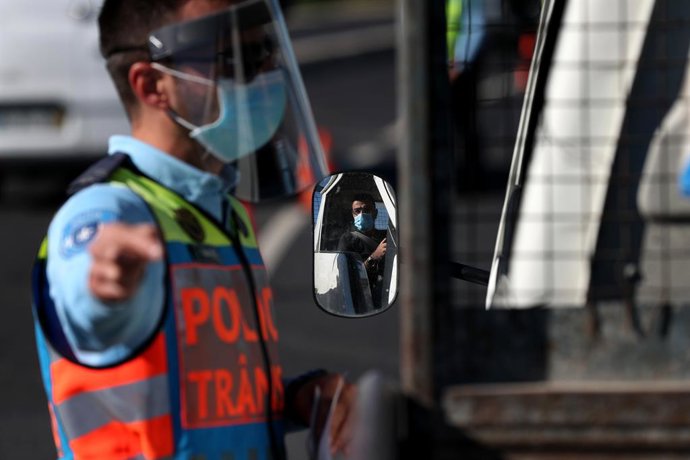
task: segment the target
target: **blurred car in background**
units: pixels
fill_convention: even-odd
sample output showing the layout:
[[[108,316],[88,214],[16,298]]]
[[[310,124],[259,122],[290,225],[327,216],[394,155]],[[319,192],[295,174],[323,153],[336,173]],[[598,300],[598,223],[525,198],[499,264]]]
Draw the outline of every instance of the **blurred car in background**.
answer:
[[[50,0],[28,1],[0,0],[0,175],[25,171],[35,172],[37,167],[49,167],[58,164],[80,165],[106,153],[108,136],[130,132],[127,119],[99,52],[97,18],[103,0]],[[292,2],[280,0],[281,5],[285,11]]]
[[[22,165],[71,160],[84,160],[105,154],[109,134],[128,132],[127,120],[98,50],[97,14],[103,0],[58,0],[26,1],[0,0],[0,112],[0,164]]]

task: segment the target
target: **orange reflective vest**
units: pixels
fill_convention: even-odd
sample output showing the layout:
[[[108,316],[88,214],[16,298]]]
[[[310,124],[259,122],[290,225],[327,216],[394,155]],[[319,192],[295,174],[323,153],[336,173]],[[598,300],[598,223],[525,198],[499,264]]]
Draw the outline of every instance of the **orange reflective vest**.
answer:
[[[204,460],[271,458],[271,447],[282,449],[284,394],[276,347],[279,338],[272,312],[272,295],[250,220],[244,207],[232,197],[230,211],[233,228],[229,230],[175,193],[143,175],[125,163],[115,167],[107,179],[115,186],[129,187],[150,206],[166,244],[167,280],[167,305],[158,330],[133,357],[107,368],[92,368],[79,363],[62,332],[51,300],[45,270],[48,243],[42,245],[34,271],[34,310],[39,357],[53,425],[53,432],[60,459],[143,459],[190,458]]]

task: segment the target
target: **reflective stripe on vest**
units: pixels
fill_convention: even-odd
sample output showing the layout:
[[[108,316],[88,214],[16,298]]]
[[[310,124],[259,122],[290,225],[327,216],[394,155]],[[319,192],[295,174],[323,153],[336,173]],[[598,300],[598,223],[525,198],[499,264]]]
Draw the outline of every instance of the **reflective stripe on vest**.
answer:
[[[61,458],[90,459],[161,459],[170,458],[174,452],[173,424],[170,411],[165,343],[163,333],[158,333],[155,339],[139,356],[113,368],[93,369],[71,362],[57,354],[52,347],[48,347],[49,362],[48,367],[50,384],[49,393],[54,435]],[[60,431],[67,438],[67,444],[60,443]]]
[[[49,345],[39,327],[39,349],[43,345],[49,352],[41,354],[46,389],[53,414],[56,443],[63,458],[122,458],[161,459],[179,455],[197,458],[244,458],[269,455],[265,413],[268,400],[274,413],[280,413],[284,407],[281,368],[278,364],[276,346],[279,337],[272,315],[272,297],[250,219],[243,205],[230,196],[231,215],[237,227],[236,237],[249,261],[249,269],[243,266],[229,236],[210,218],[167,188],[126,168],[119,168],[111,175],[110,184],[130,188],[149,205],[165,241],[170,285],[165,316],[160,330],[142,352],[123,363],[110,368],[94,369],[75,363]],[[266,343],[272,366],[267,373],[261,354],[260,340]],[[44,268],[47,251],[45,241],[38,254]],[[253,297],[245,276],[248,269],[256,290]],[[35,304],[46,298],[35,292]],[[268,398],[269,380],[274,391]]]

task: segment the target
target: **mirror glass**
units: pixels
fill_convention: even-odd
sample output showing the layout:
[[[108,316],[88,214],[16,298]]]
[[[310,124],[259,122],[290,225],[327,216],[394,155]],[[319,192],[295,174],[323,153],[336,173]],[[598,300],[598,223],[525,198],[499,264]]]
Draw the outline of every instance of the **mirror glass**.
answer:
[[[397,295],[398,254],[397,212],[394,191],[386,181],[369,173],[353,172],[336,174],[326,178],[316,185],[313,195],[314,249],[314,292],[316,303],[326,312],[340,316],[353,317],[368,316],[382,312],[392,305]]]

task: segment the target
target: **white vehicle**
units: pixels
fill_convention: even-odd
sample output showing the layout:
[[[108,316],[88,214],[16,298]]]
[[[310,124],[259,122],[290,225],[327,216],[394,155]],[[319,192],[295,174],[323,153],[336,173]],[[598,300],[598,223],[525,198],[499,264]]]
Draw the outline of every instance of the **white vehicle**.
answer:
[[[97,18],[101,0],[53,0],[31,1],[0,0],[0,161],[73,160],[105,155],[109,135],[129,132],[127,120],[98,49]]]

